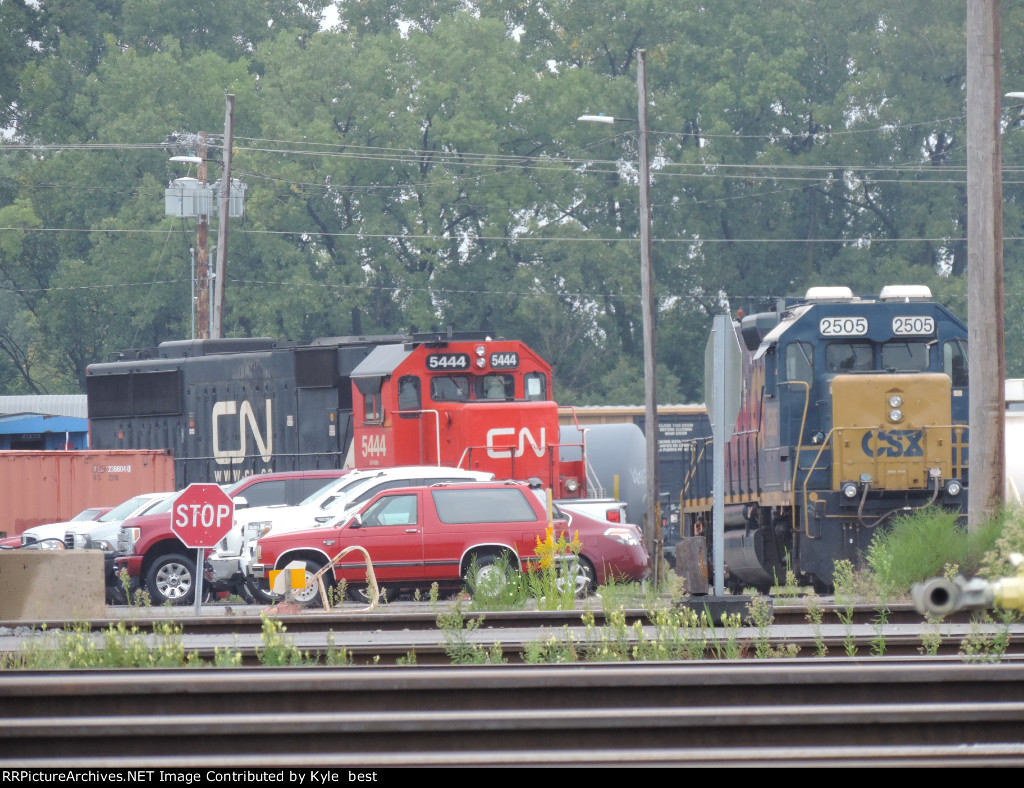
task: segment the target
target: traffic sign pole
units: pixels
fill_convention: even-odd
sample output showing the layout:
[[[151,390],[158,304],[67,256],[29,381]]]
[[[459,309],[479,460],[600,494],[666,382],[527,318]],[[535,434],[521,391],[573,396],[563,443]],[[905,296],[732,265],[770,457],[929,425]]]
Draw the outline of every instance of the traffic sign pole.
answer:
[[[195,612],[199,614],[202,603],[205,549],[215,547],[230,531],[233,525],[234,502],[218,485],[197,483],[189,486],[178,496],[173,505],[171,529],[186,547],[197,549],[195,577]]]
[[[204,557],[205,549],[201,547],[197,549],[196,572],[195,597],[194,604],[194,613],[198,616],[201,612],[201,604],[203,593],[204,563]]]

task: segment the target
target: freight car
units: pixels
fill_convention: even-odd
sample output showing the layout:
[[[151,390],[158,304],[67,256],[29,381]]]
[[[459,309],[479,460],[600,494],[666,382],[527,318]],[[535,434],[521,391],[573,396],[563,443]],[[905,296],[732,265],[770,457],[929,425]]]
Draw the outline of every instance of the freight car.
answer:
[[[680,521],[679,506],[686,456],[699,441],[711,438],[711,429],[707,409],[703,404],[658,405],[658,463],[662,519],[663,555],[670,565],[674,566],[676,545],[680,535]],[[645,429],[645,408],[641,406],[586,406],[574,407],[560,406],[559,411],[559,422],[567,426],[576,424],[585,429],[596,425],[633,424],[641,430]],[[599,462],[602,458],[595,458],[593,462]]]
[[[731,584],[764,588],[783,578],[789,567],[803,580],[827,589],[832,584],[835,560],[857,558],[865,552],[877,529],[891,523],[894,515],[933,503],[965,510],[968,481],[968,416],[967,331],[963,322],[933,300],[927,286],[886,286],[877,298],[858,298],[846,287],[811,288],[804,299],[734,321],[742,349],[740,411],[725,448],[724,543],[720,546]],[[695,443],[686,468],[681,497],[684,536],[712,536],[712,441]]]

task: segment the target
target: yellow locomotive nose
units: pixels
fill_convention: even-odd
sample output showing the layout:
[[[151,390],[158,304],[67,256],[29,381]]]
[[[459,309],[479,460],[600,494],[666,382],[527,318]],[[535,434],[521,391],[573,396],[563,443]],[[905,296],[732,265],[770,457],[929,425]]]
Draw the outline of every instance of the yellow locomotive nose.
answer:
[[[950,380],[945,374],[909,374],[861,375],[838,375],[831,381],[835,455],[833,466],[833,489],[840,490],[852,479],[869,478],[872,488],[886,490],[921,490],[933,486],[935,470],[944,479],[954,478],[953,429],[948,423],[951,406]]]

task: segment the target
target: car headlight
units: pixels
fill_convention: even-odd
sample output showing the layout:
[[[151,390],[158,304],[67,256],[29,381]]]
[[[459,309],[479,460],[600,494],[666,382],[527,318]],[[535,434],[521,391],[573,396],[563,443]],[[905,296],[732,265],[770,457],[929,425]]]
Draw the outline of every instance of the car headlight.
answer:
[[[141,534],[141,529],[137,528],[122,528],[119,533],[117,547],[119,553],[126,555],[134,553],[135,546]]]
[[[248,523],[245,527],[246,536],[250,540],[258,539],[263,537],[273,528],[273,521],[256,521]]]
[[[89,545],[89,538],[87,534],[76,533],[73,537],[73,541],[74,549],[86,549]]]
[[[605,530],[604,535],[621,543],[628,546],[639,546],[641,543],[638,533],[633,529],[624,527],[613,527]]]
[[[62,550],[66,548],[62,540],[57,538],[49,538],[47,539],[40,540],[33,545],[40,549],[47,550]]]
[[[115,549],[113,544],[109,540],[101,539],[92,542],[91,547],[94,549],[98,549],[107,552],[113,552]]]

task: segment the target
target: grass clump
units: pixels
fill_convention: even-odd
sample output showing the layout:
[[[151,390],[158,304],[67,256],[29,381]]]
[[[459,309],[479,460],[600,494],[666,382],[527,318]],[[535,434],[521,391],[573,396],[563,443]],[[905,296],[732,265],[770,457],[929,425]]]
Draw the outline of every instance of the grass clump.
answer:
[[[993,566],[1000,565],[994,549],[1005,555],[998,547],[1008,524],[1014,523],[1019,531],[1019,543],[1024,547],[1024,524],[1019,515],[1006,512],[985,524],[976,533],[967,533],[957,513],[930,506],[898,518],[890,528],[877,532],[866,555],[880,598],[892,600],[906,597],[914,583],[943,574],[948,564],[956,564],[966,576],[974,576],[987,561]]]

